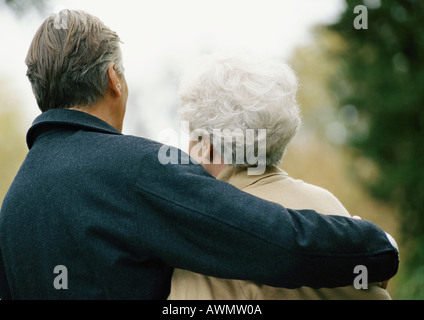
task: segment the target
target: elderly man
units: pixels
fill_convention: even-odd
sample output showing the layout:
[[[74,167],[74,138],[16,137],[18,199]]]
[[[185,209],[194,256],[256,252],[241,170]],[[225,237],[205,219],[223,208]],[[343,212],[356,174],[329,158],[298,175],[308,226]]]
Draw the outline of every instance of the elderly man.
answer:
[[[208,172],[219,180],[227,182],[248,193],[290,208],[306,208],[316,210],[324,214],[335,214],[349,217],[350,215],[336,197],[326,190],[292,178],[278,167],[289,143],[295,135],[301,123],[296,97],[298,85],[296,77],[290,67],[276,60],[245,56],[223,55],[215,56],[211,55],[203,58],[188,70],[182,80],[180,91],[182,119],[189,122],[192,138],[190,145],[190,153]],[[358,290],[353,285],[341,288],[325,289],[314,289],[306,287],[295,289],[274,288],[250,281],[220,279],[183,270],[176,269],[173,276],[170,299],[361,299],[391,299],[381,283],[371,284],[367,290]],[[254,150],[256,163],[250,160],[248,150]],[[324,231],[315,241],[319,241],[326,236]],[[249,130],[257,131],[249,134],[257,139],[247,138]],[[265,134],[261,136],[259,132],[265,128]]]
[[[319,287],[332,287],[352,284],[356,265],[366,265],[372,282],[390,279],[398,269],[398,254],[385,233],[371,222],[355,220],[347,217],[325,216],[309,210],[295,211],[249,195],[226,183],[215,179],[199,165],[162,165],[158,158],[160,143],[121,133],[128,93],[117,35],[95,17],[84,12],[65,10],[58,15],[47,18],[37,32],[31,44],[26,61],[29,79],[41,113],[27,133],[28,154],[4,199],[0,215],[0,299],[166,299],[169,295],[172,272],[175,267],[213,276],[251,280],[269,285],[293,288],[302,286]]]

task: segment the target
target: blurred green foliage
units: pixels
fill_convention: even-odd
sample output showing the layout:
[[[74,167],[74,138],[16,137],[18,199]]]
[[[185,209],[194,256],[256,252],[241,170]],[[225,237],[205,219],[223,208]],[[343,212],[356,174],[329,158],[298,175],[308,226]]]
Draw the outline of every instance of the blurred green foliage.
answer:
[[[345,45],[329,52],[340,70],[332,77],[332,88],[338,98],[340,108],[353,105],[365,126],[350,128],[349,144],[360,156],[364,156],[376,165],[377,173],[363,182],[373,196],[398,208],[401,225],[401,240],[406,248],[405,252],[401,252],[401,271],[398,277],[398,287],[395,299],[424,299],[424,107],[424,1],[412,0],[345,0],[346,8],[339,21],[327,28],[342,37]],[[358,15],[353,12],[356,5],[368,5],[368,29],[355,29],[353,22]]]

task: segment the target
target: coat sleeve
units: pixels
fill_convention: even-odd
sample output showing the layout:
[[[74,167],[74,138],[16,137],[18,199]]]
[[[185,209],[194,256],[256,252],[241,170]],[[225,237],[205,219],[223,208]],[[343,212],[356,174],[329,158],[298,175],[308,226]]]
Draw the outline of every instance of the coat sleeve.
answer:
[[[7,279],[2,254],[0,249],[0,300],[10,300],[11,298],[10,291]]]
[[[162,164],[157,160],[158,147],[154,144],[144,151],[137,183],[138,219],[139,234],[144,247],[149,247],[161,260],[174,267],[221,278],[251,280],[275,287],[296,288],[303,286],[315,288],[325,287],[329,288],[352,285],[355,277],[354,268],[361,264],[367,268],[368,282],[377,282],[389,279],[396,274],[398,266],[398,253],[382,230],[369,221],[339,216],[325,216],[310,210],[291,210],[248,194],[224,182],[214,179],[198,164]]]

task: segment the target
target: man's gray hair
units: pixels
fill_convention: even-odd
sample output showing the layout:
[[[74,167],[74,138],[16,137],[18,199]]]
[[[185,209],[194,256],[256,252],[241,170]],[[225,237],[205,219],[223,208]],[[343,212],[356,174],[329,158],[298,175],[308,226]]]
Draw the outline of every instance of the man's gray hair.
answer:
[[[181,80],[179,94],[181,106],[180,113],[182,120],[188,121],[191,131],[199,129],[206,130],[211,138],[214,132],[221,132],[223,136],[210,139],[213,145],[213,139],[231,139],[236,143],[239,137],[234,136],[238,132],[246,137],[246,130],[266,129],[266,141],[258,141],[259,134],[255,138],[255,145],[266,143],[266,166],[278,165],[282,160],[286,147],[295,135],[301,123],[300,113],[296,99],[298,81],[294,72],[287,64],[275,59],[262,58],[250,55],[225,55],[219,54],[204,56],[186,70]],[[241,166],[237,160],[237,148],[233,144],[232,153],[232,165]],[[225,133],[234,135],[226,138]],[[225,150],[219,150],[223,156]],[[245,162],[244,166],[252,165]]]
[[[108,89],[108,67],[111,62],[115,62],[118,74],[123,75],[124,70],[121,51],[119,46],[120,40],[117,34],[111,30],[98,18],[82,11],[64,10],[58,14],[54,14],[45,20],[36,33],[30,47],[25,61],[28,68],[27,73],[38,105],[42,112],[55,108],[67,108],[76,106],[87,107],[94,105],[104,97]]]

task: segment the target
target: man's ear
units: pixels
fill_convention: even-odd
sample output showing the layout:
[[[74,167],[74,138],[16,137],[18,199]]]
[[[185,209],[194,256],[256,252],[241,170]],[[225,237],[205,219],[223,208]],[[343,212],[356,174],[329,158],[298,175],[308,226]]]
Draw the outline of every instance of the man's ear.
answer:
[[[213,163],[214,157],[214,151],[212,143],[211,145],[209,138],[206,144],[205,142],[204,148],[205,150],[205,155],[211,164]]]
[[[121,88],[121,82],[118,73],[117,74],[116,66],[115,62],[110,62],[108,69],[109,85],[109,89],[112,93],[118,97],[120,97],[122,93]]]
[[[213,162],[213,148],[211,143],[210,142],[209,138],[207,138],[203,137],[201,142],[202,144],[202,155],[204,160],[203,160],[205,164],[209,164]]]
[[[190,156],[196,160],[197,161],[203,164],[209,164],[211,163],[210,158],[213,151],[212,147],[210,143],[209,139],[204,136],[197,133],[192,132],[192,136],[191,137],[193,142],[196,141],[196,142],[192,147],[190,151]]]

